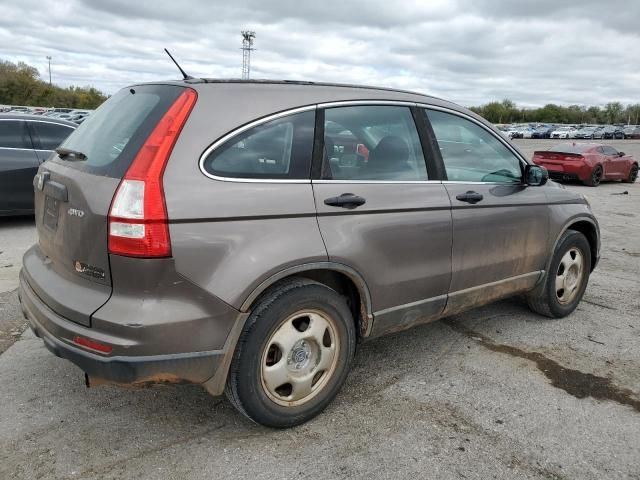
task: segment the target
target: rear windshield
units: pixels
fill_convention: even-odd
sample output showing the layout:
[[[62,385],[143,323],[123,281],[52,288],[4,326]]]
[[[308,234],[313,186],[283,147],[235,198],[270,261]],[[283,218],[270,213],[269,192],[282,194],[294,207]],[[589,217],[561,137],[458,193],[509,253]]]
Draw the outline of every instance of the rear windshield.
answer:
[[[585,152],[594,146],[590,144],[578,143],[573,144],[562,144],[549,148],[548,152],[563,153],[576,153],[576,154]]]
[[[94,174],[118,178],[122,177],[144,142],[160,119],[182,91],[183,87],[168,85],[145,85],[122,89],[107,100],[74,131],[60,147],[81,152],[87,157],[84,161],[73,157],[54,157],[53,161]]]

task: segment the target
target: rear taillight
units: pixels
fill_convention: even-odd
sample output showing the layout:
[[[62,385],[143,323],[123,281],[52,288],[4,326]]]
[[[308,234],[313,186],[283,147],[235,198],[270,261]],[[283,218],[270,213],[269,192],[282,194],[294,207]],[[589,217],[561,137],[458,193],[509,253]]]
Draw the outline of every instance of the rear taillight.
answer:
[[[108,221],[109,231],[108,237],[109,253],[126,256],[147,258],[156,257],[167,257],[171,255],[171,249],[168,225],[168,220],[163,188],[163,173],[176,140],[194,105],[197,98],[196,91],[187,88],[177,99],[164,115],[147,139],[124,176],[117,189],[111,204]]]

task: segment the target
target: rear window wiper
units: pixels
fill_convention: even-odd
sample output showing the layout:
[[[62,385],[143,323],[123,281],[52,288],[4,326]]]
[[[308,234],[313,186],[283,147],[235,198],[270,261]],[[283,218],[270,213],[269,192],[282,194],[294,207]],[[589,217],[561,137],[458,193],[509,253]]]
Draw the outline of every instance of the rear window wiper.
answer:
[[[73,157],[77,160],[86,160],[87,156],[83,153],[79,151],[71,149],[59,147],[54,151],[62,158],[69,157]]]

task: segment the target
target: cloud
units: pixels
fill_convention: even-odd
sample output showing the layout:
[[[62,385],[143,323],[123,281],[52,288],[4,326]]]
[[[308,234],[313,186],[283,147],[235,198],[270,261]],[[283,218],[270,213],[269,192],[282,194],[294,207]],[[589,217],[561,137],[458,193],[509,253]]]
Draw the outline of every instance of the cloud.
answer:
[[[551,102],[565,104],[601,104],[611,101],[638,103],[640,75],[637,66],[640,39],[634,24],[640,16],[640,2],[582,0],[578,1],[500,2],[493,0],[410,1],[399,3],[370,0],[307,2],[284,0],[268,2],[249,0],[226,2],[198,0],[189,1],[71,0],[64,2],[26,0],[5,5],[0,20],[0,41],[3,59],[25,61],[37,67],[43,77],[47,77],[46,55],[51,55],[53,82],[63,85],[93,85],[111,94],[129,83],[179,77],[177,71],[161,49],[168,47],[187,72],[194,76],[237,78],[241,74],[240,29],[252,29],[258,33],[252,59],[253,78],[299,79],[388,86],[420,91],[468,105],[509,98],[521,105],[535,106]]]

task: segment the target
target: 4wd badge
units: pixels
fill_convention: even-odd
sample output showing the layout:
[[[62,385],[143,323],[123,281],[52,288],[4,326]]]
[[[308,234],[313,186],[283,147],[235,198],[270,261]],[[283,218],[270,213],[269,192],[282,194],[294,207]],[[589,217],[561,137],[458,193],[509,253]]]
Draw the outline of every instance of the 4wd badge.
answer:
[[[85,213],[83,210],[73,208],[69,208],[67,212],[69,214],[67,215],[74,216],[80,218],[84,217]]]

